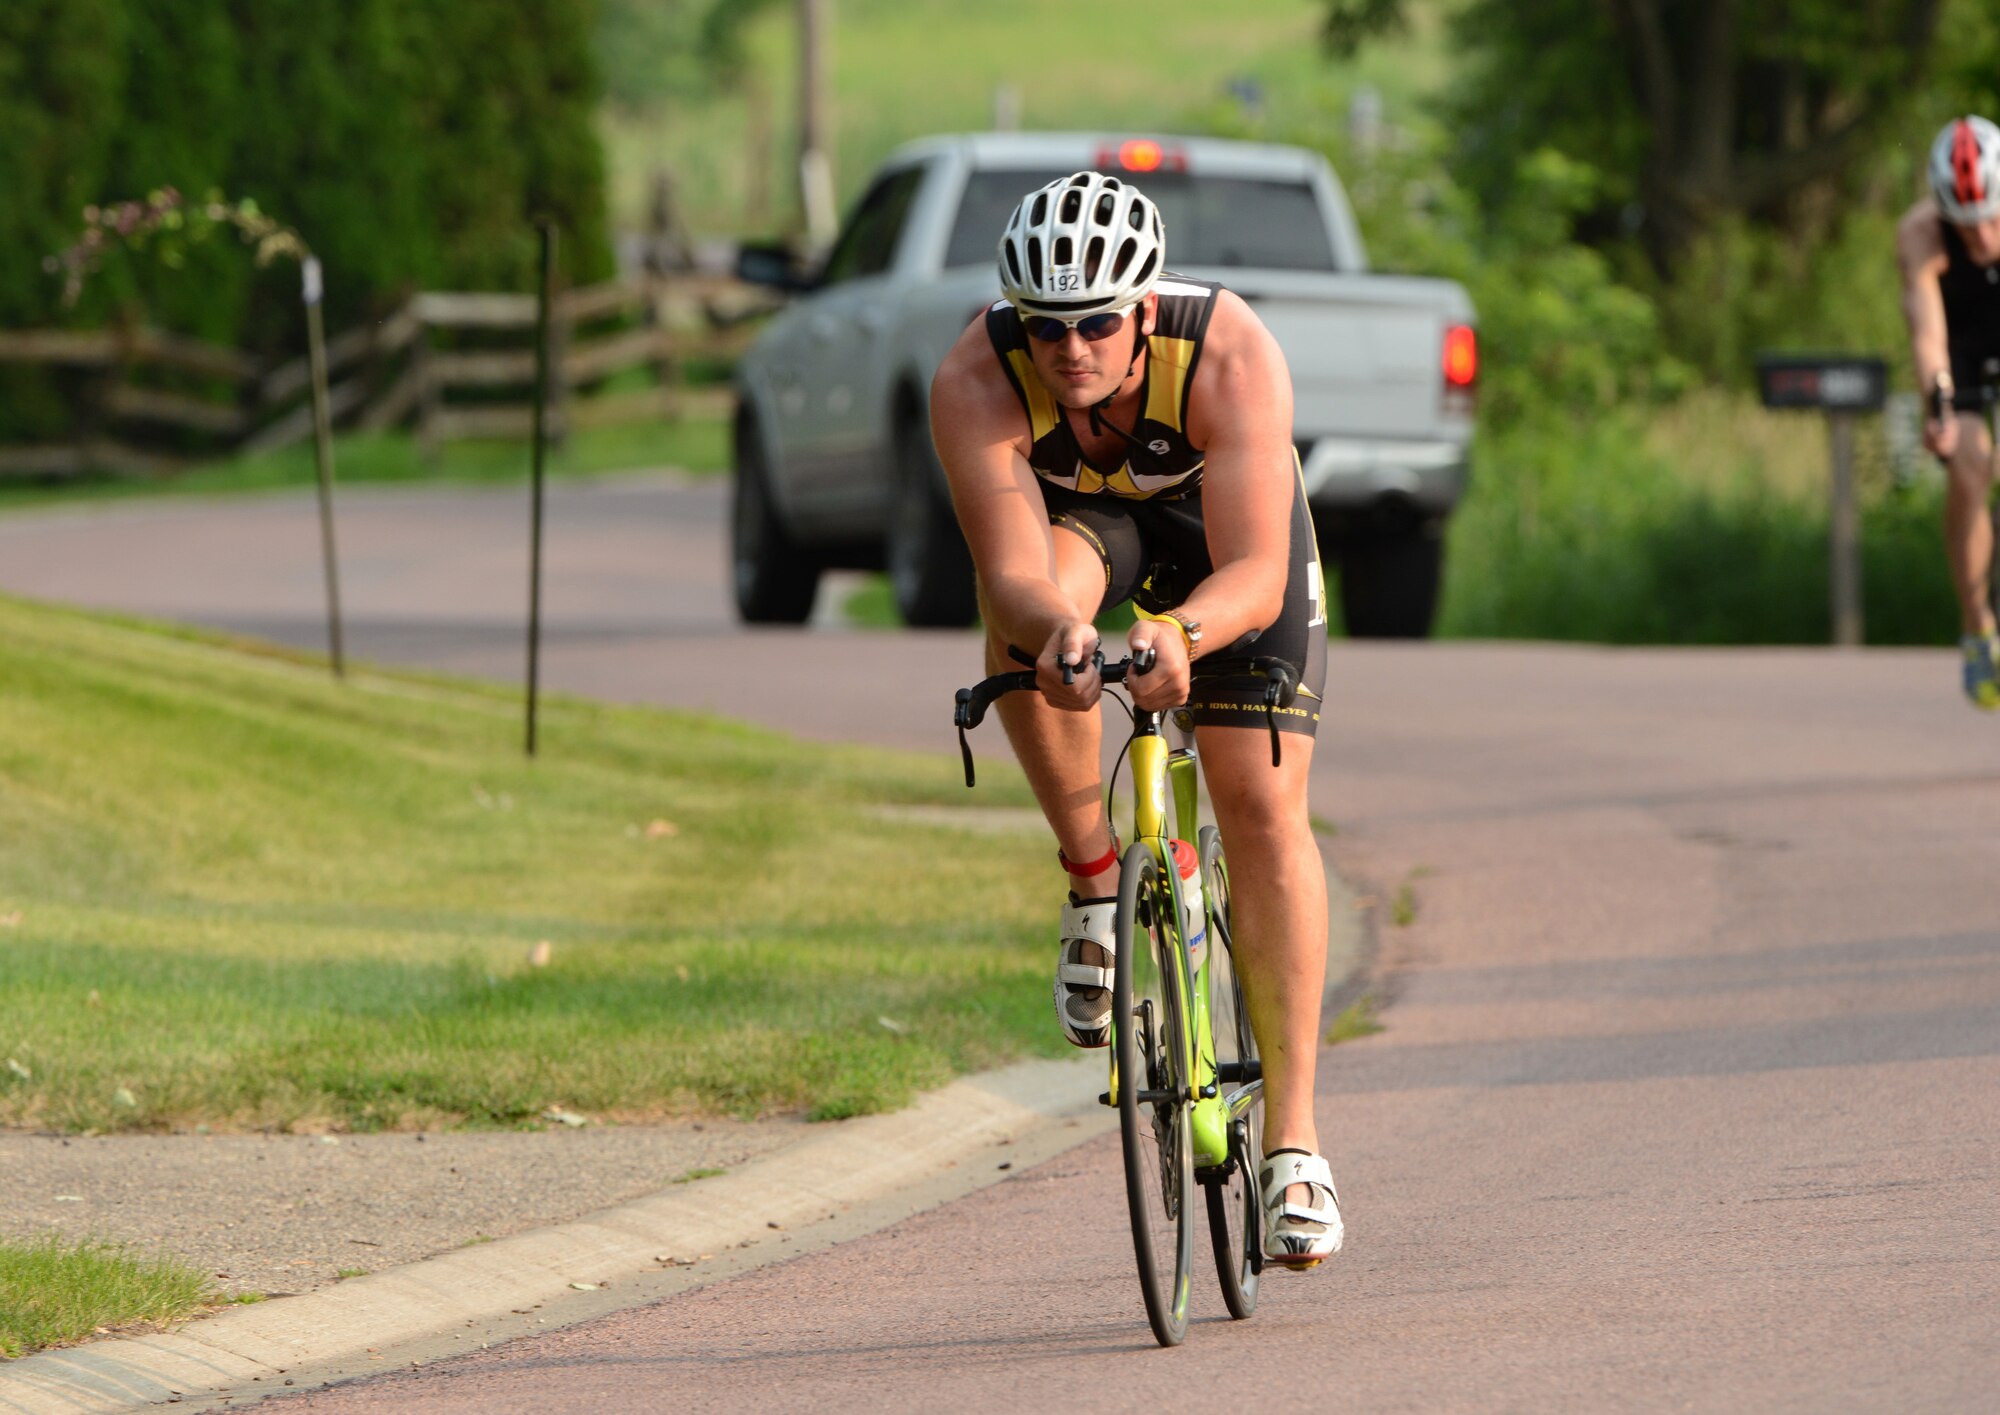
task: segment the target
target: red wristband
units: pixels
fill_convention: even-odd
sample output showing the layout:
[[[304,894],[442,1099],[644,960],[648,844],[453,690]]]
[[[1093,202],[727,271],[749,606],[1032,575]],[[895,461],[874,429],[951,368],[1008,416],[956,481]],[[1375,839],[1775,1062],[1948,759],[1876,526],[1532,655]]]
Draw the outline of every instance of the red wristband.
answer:
[[[1058,854],[1059,862],[1069,874],[1081,878],[1089,878],[1107,870],[1117,863],[1119,852],[1115,837],[1113,842],[1103,855],[1092,861],[1079,864],[1068,859],[1059,849]]]

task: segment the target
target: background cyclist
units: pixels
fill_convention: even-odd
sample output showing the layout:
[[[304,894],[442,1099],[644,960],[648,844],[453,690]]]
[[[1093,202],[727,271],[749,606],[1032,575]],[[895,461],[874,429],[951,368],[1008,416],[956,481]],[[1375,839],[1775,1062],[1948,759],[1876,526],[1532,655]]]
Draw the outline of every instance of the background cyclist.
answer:
[[[1987,507],[1994,476],[1994,450],[1988,425],[1982,415],[1988,361],[2000,359],[2000,129],[1983,117],[1967,116],[1948,123],[1933,142],[1928,167],[1932,196],[1916,203],[1898,223],[1897,247],[1915,371],[1926,398],[1925,446],[1945,463],[1948,483],[1945,516],[1946,551],[1961,612],[1963,690],[1976,706],[1990,711],[2000,706],[2000,646],[1989,596],[1993,535]]]
[[[1140,706],[1163,711],[1186,701],[1230,862],[1237,965],[1264,1065],[1266,1253],[1279,1262],[1308,1266],[1338,1249],[1343,1234],[1331,1173],[1318,1151],[1312,1095],[1327,941],[1324,873],[1309,823],[1306,789],[1324,674],[1325,636],[1320,568],[1293,446],[1290,374],[1276,342],[1242,299],[1219,287],[1164,274],[1165,232],[1153,202],[1117,178],[1082,171],[1025,196],[999,242],[1002,300],[969,325],[935,375],[932,429],[978,573],[990,673],[1009,669],[1008,644],[1036,652],[1040,692],[1000,700],[1008,735],[1057,838],[1070,892],[1062,917],[1055,1000],[1062,1031],[1077,1046],[1106,1045],[1118,854],[1102,801],[1095,616],[1130,597],[1146,613],[1126,635],[1131,651],[1157,650],[1158,668],[1128,685]],[[1256,636],[1255,653],[1287,659],[1303,679],[1298,701],[1278,718],[1288,735],[1281,768],[1273,769],[1260,678],[1249,671],[1245,640]],[[1059,660],[1079,666],[1073,686],[1061,683]]]

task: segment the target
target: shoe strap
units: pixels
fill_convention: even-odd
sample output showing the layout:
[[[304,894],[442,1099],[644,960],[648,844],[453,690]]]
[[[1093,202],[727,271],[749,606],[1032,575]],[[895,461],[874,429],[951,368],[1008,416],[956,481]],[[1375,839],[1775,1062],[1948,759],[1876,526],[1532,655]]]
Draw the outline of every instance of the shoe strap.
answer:
[[[1338,1200],[1329,1165],[1323,1157],[1294,1150],[1279,1150],[1267,1155],[1260,1168],[1263,1203],[1270,1218],[1329,1224],[1339,1223]],[[1295,1184],[1305,1184],[1328,1195],[1324,1205],[1300,1204],[1285,1197],[1288,1189]]]

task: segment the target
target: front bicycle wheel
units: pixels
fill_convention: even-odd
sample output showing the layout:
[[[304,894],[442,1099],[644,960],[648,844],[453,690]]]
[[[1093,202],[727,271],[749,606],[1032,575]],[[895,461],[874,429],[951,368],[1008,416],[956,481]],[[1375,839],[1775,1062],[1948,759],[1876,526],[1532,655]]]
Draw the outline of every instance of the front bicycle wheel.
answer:
[[[1112,1023],[1117,1095],[1129,1211],[1142,1292],[1152,1331],[1163,1346],[1179,1345],[1186,1334],[1193,1249],[1193,1177],[1188,1091],[1188,1049],[1180,937],[1172,916],[1174,907],[1151,849],[1141,841],[1128,849],[1124,857],[1116,923]]]
[[[1209,910],[1209,995],[1218,1074],[1235,1080],[1221,1082],[1223,1100],[1238,1112],[1230,1125],[1230,1161],[1222,1170],[1202,1174],[1212,1248],[1224,1301],[1233,1318],[1248,1318],[1255,1308],[1262,1265],[1262,1209],[1256,1174],[1262,1151],[1262,1090],[1259,1056],[1237,970],[1230,924],[1229,879],[1219,831],[1210,825],[1199,832],[1198,853],[1202,881]]]

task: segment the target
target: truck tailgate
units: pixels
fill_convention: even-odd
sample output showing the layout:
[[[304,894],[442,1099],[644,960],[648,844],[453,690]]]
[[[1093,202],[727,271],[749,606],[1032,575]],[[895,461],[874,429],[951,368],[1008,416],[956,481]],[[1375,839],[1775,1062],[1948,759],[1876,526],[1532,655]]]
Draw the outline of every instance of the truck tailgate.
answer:
[[[1331,433],[1352,438],[1419,439],[1439,437],[1443,420],[1442,341],[1447,324],[1471,321],[1470,305],[1457,287],[1446,282],[1388,276],[1303,274],[1219,269],[1202,271],[1198,278],[1218,280],[1244,298],[1277,339],[1291,369],[1295,395],[1295,431],[1300,440]]]

